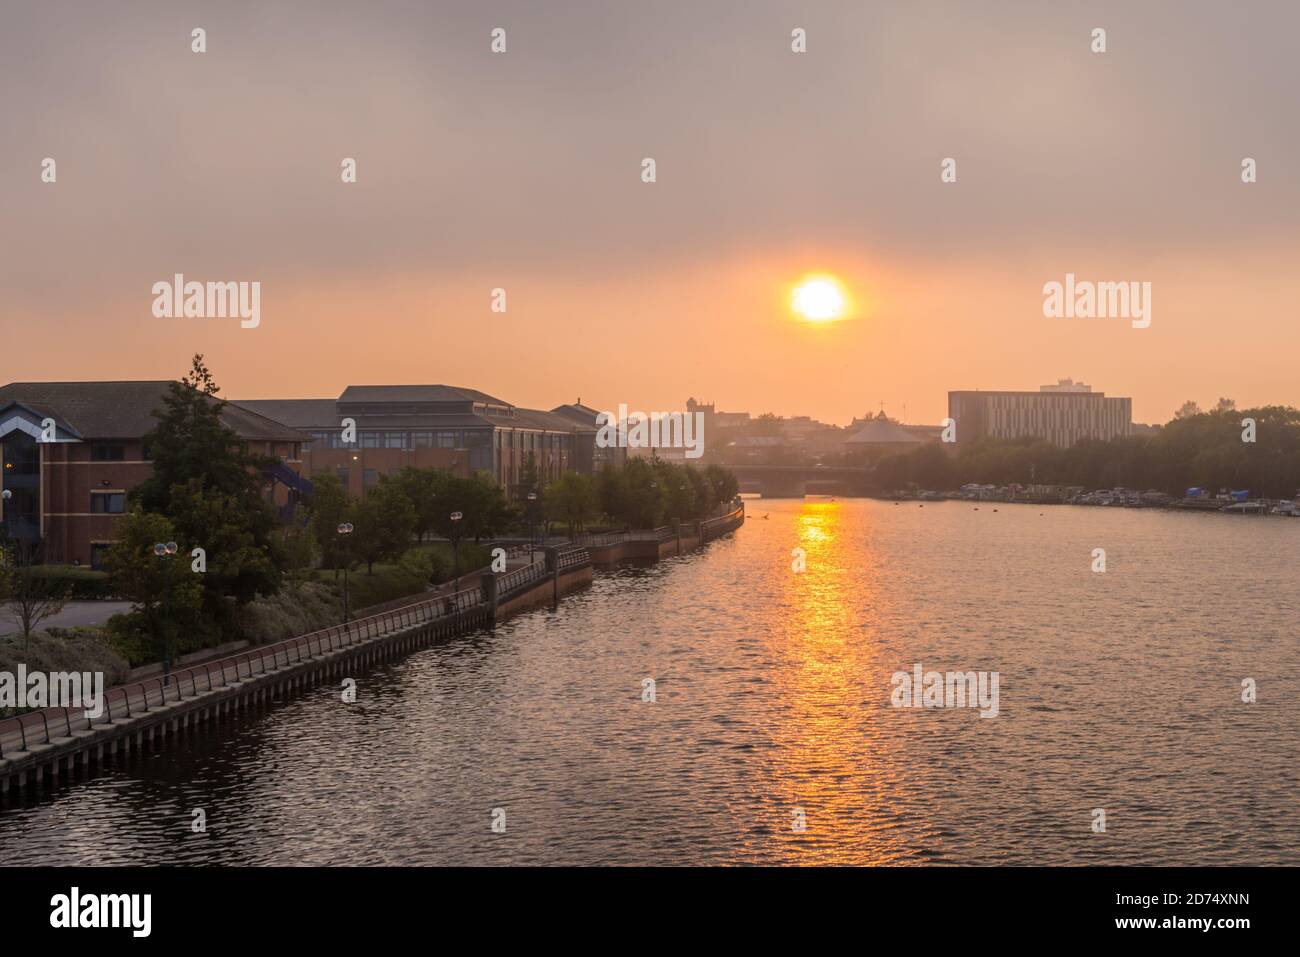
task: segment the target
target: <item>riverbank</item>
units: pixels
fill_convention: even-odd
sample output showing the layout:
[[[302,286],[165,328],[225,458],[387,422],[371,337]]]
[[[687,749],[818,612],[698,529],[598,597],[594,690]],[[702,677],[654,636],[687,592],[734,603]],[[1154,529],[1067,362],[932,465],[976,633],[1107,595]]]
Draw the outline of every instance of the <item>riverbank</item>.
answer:
[[[541,560],[500,574],[483,573],[474,585],[466,577],[461,590],[397,607],[342,625],[270,645],[251,648],[219,660],[199,663],[106,691],[102,715],[91,715],[74,708],[47,708],[0,721],[0,797],[14,789],[28,792],[78,772],[92,773],[118,757],[195,728],[198,724],[279,700],[279,695],[319,685],[328,678],[349,677],[349,668],[365,668],[437,641],[486,627],[538,605],[558,602],[564,595],[592,584],[594,562],[586,547],[545,548]],[[697,547],[744,524],[743,504],[733,512],[700,524]]]
[[[1121,488],[1093,491],[1071,488],[1058,491],[1033,492],[1034,486],[968,486],[958,491],[911,490],[866,497],[887,501],[955,501],[1042,505],[1075,505],[1095,507],[1149,508],[1204,512],[1225,512],[1231,514],[1269,515],[1279,517],[1300,517],[1300,506],[1294,500],[1260,499],[1256,500],[1236,499],[1226,495],[1180,499],[1154,490],[1138,491]],[[1036,487],[1042,489],[1052,489],[1056,487]]]

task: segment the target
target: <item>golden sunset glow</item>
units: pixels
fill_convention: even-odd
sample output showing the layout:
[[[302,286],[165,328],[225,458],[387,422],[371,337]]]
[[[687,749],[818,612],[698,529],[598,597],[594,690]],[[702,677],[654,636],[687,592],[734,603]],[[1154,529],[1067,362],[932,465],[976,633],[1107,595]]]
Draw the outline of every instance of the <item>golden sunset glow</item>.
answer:
[[[791,300],[791,308],[796,315],[810,322],[827,322],[842,318],[846,313],[847,297],[841,284],[837,278],[827,275],[811,275],[803,278],[794,288]]]

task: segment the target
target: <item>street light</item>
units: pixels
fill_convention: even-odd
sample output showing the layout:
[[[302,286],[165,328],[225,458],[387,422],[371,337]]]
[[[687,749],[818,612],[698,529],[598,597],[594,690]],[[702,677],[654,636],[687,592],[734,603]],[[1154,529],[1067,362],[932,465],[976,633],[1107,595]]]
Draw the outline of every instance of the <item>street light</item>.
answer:
[[[529,491],[526,496],[528,503],[530,539],[530,565],[534,560],[535,529],[536,523],[536,504],[538,496],[535,492]]]
[[[10,508],[9,503],[12,498],[12,491],[8,489],[4,489],[0,494],[0,500],[3,500],[3,519],[4,537],[6,546],[11,537],[10,526]]]
[[[454,583],[453,593],[458,592],[459,588],[459,561],[458,557],[459,529],[459,523],[463,518],[463,513],[459,511],[452,511],[449,517],[452,524],[452,537],[454,569],[455,585]]]
[[[161,633],[163,671],[164,675],[164,684],[169,683],[169,679],[171,664],[170,617],[170,576],[167,563],[175,556],[178,550],[177,542],[171,541],[166,543],[156,543],[153,548],[154,553],[163,563],[163,609]]]
[[[344,624],[348,623],[349,619],[349,599],[348,576],[350,560],[350,554],[345,556],[344,567]],[[347,536],[352,534],[354,527],[352,523],[340,523],[336,530],[342,542],[347,542]],[[347,546],[340,546],[344,548]]]

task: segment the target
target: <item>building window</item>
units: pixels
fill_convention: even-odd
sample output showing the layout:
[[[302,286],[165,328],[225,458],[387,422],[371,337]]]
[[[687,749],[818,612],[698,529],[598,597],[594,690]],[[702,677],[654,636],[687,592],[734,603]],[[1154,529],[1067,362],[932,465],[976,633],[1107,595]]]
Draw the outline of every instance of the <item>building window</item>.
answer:
[[[360,433],[361,445],[362,448],[371,449],[380,448],[380,445],[382,433],[375,431],[365,431]]]
[[[368,488],[378,483],[379,479],[379,472],[374,469],[363,469],[363,486]]]
[[[384,447],[391,449],[402,449],[406,448],[406,434],[403,432],[387,432],[385,435]]]
[[[120,514],[125,512],[125,492],[91,492],[91,512],[95,514]]]
[[[111,546],[109,543],[91,543],[90,560],[92,570],[102,570],[105,559]]]
[[[350,474],[348,466],[337,466],[336,473],[341,484],[345,490],[349,488],[349,484]]]
[[[437,435],[437,444],[439,448],[456,448],[458,445],[459,434],[456,432],[439,432]]]
[[[120,443],[93,443],[90,448],[91,461],[125,461],[125,446]]]
[[[412,448],[429,448],[434,447],[433,433],[425,431],[423,432],[412,432]]]

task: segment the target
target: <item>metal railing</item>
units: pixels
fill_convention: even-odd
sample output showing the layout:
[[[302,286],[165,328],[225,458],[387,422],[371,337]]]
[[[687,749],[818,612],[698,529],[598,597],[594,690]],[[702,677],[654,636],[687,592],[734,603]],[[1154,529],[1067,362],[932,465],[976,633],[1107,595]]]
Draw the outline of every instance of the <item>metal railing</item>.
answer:
[[[589,551],[584,547],[572,547],[557,551],[556,558],[557,570],[562,572],[592,564]]]
[[[51,744],[55,738],[72,737],[76,732],[110,724],[116,720],[144,715],[161,706],[197,696],[261,674],[398,630],[467,611],[485,603],[481,585],[452,594],[441,596],[265,646],[249,649],[227,657],[108,689],[103,693],[102,713],[94,718],[87,716],[83,708],[51,707],[0,720],[0,759],[16,751],[28,751],[32,745]]]
[[[701,537],[706,541],[739,527],[743,524],[744,510],[743,503],[732,511],[722,516],[701,522]]]
[[[543,579],[546,573],[545,565],[541,563],[533,563],[511,572],[500,574],[497,578],[497,594],[498,602],[530,586],[534,583]]]
[[[583,533],[574,537],[574,543],[589,548],[599,548],[625,543],[628,539],[628,532],[609,532],[607,533]]]

